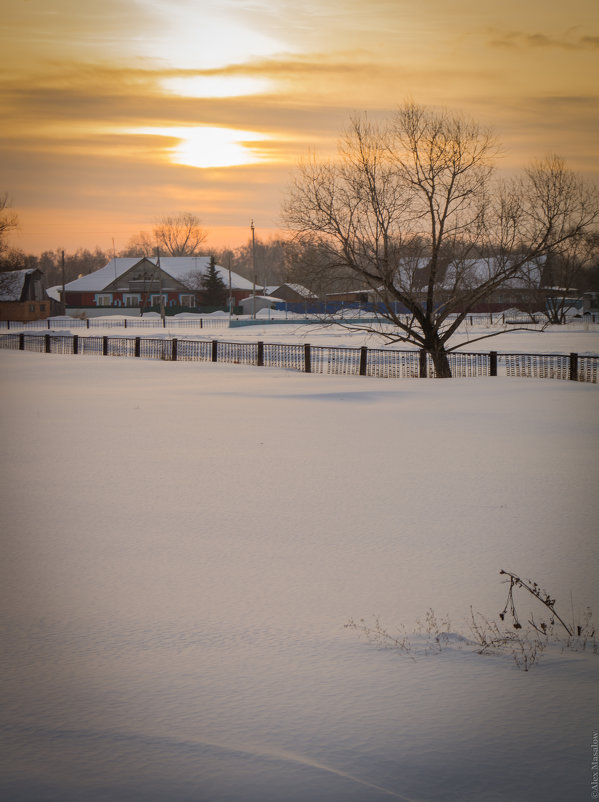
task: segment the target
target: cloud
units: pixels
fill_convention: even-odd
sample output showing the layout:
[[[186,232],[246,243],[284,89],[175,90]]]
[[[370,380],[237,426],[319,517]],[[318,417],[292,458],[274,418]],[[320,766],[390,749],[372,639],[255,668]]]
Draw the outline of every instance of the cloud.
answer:
[[[486,34],[490,44],[495,47],[511,49],[526,49],[530,48],[549,49],[557,49],[567,51],[586,51],[599,49],[599,36],[589,35],[574,35],[572,29],[560,36],[552,36],[542,33],[527,33],[520,31],[499,31],[491,28]]]
[[[472,0],[459,0],[455,8],[439,0],[420,5],[412,0],[313,0],[160,0],[106,0],[101,5],[72,0],[10,0],[0,24],[6,45],[0,82],[0,107],[9,122],[0,138],[4,186],[19,201],[41,208],[42,197],[50,215],[54,206],[109,214],[111,202],[116,219],[158,215],[180,195],[214,226],[259,214],[274,219],[285,177],[310,148],[324,156],[335,152],[337,139],[354,111],[366,111],[375,120],[389,115],[408,95],[421,102],[464,110],[491,125],[498,123],[519,146],[525,135],[528,153],[545,147],[555,133],[564,142],[570,129],[571,148],[591,156],[589,133],[598,117],[588,65],[582,75],[573,71],[599,49],[599,37],[592,23],[549,35],[548,17],[505,14],[503,27],[480,29],[490,19],[482,4],[480,13],[465,15]],[[256,132],[264,141],[244,144],[266,160],[252,165],[210,169],[172,163],[173,150],[183,141],[172,133],[199,127]],[[139,136],[140,129],[169,132],[174,136]],[[510,48],[519,58],[505,58],[504,48]]]

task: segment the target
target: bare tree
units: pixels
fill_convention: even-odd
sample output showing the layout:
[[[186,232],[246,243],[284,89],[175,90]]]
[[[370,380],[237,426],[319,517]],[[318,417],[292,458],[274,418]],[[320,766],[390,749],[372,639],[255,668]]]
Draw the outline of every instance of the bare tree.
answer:
[[[164,255],[177,257],[200,255],[200,247],[207,237],[207,232],[202,228],[200,218],[191,212],[181,212],[174,215],[168,215],[161,218],[154,226],[151,233],[141,231],[130,240],[126,248],[121,255],[126,256],[154,256],[157,248]]]
[[[156,250],[156,244],[151,234],[147,232],[140,231],[130,239],[126,247],[120,252],[120,256],[127,257],[150,257],[155,256]]]
[[[555,254],[550,253],[543,267],[542,285],[529,281],[527,297],[530,315],[541,313],[549,323],[556,325],[565,324],[573,309],[580,307],[582,293],[588,282],[588,275],[593,264],[596,264],[599,256],[599,237],[596,234],[570,241]]]
[[[253,275],[253,261],[255,256],[257,285],[261,286],[282,283],[287,279],[285,264],[287,242],[277,238],[270,238],[264,241],[257,236],[253,245],[251,240],[233,250],[226,248],[215,253],[218,262],[223,265],[229,267],[235,272],[251,280]]]
[[[376,330],[391,340],[414,344],[431,355],[437,377],[451,376],[448,353],[464,344],[447,345],[468,313],[493,292],[523,272],[537,271],[541,258],[588,234],[599,216],[598,191],[588,187],[555,156],[533,165],[521,178],[503,184],[494,180],[494,159],[499,150],[492,133],[458,115],[433,111],[408,101],[397,112],[388,125],[378,127],[364,118],[355,118],[340,145],[338,160],[323,162],[314,157],[301,164],[283,208],[283,217],[297,242],[326,256],[324,270],[344,276],[353,275],[375,300],[380,318],[393,326]]]
[[[16,230],[19,225],[18,215],[11,210],[8,193],[0,194],[0,256],[4,255],[8,247],[6,240],[6,236],[12,231]]]
[[[199,218],[191,212],[182,212],[174,216],[163,217],[153,229],[153,234],[156,245],[166,254],[172,256],[188,256],[199,255],[200,245],[208,238],[205,230],[201,228]]]

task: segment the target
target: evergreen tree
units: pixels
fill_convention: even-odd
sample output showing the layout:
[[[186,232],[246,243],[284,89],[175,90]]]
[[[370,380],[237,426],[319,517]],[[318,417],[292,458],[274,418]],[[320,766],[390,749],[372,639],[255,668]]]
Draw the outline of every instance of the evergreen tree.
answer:
[[[220,307],[226,306],[227,300],[227,289],[225,284],[216,267],[214,256],[211,255],[207,271],[203,277],[202,286],[204,297],[204,304],[209,306]]]

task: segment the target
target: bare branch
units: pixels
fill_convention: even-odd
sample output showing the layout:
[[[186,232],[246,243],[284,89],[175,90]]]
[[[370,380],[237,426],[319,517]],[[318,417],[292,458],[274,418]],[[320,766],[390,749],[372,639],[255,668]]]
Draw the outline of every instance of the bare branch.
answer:
[[[410,342],[424,348],[432,357],[437,377],[449,376],[448,343],[469,313],[499,290],[515,286],[525,291],[528,281],[540,286],[543,265],[551,255],[578,252],[595,229],[599,215],[599,195],[568,169],[560,158],[551,157],[530,167],[519,179],[501,183],[494,179],[493,163],[499,149],[491,132],[458,115],[433,111],[410,102],[403,105],[386,125],[373,125],[365,116],[353,118],[340,144],[338,160],[323,162],[313,156],[301,164],[282,211],[286,225],[294,233],[296,245],[317,254],[321,272],[355,281],[354,289],[367,294],[381,319],[395,326],[400,341]]]

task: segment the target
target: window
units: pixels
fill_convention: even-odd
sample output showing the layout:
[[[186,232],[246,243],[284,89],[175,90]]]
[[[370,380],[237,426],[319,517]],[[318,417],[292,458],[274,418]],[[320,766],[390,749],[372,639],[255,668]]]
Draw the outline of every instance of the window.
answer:
[[[127,307],[140,307],[141,296],[137,294],[133,294],[131,295],[124,295],[124,305]]]
[[[106,307],[112,305],[112,294],[97,294],[96,297],[96,305]]]
[[[180,294],[180,306],[189,308],[196,306],[195,296],[191,294]]]
[[[162,298],[165,306],[167,305],[168,301],[168,299],[166,295],[152,295],[151,298],[151,306],[159,307],[161,302],[161,296]]]

